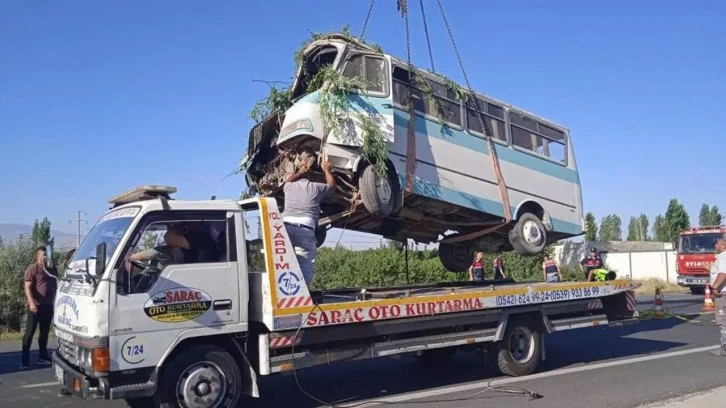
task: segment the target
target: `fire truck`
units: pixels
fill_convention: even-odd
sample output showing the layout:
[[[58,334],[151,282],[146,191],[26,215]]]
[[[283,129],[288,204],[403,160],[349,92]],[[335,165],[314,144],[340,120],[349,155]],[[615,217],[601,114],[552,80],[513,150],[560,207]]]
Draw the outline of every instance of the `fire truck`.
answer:
[[[726,226],[720,226],[702,226],[685,229],[680,233],[677,248],[676,264],[677,282],[679,286],[689,287],[693,294],[704,294],[706,284],[710,281],[710,268],[716,257],[715,242],[726,234]]]

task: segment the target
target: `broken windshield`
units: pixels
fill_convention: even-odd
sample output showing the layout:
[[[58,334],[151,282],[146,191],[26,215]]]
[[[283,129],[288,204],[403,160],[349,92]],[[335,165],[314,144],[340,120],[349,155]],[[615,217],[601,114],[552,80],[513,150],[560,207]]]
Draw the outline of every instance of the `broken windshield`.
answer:
[[[336,45],[330,44],[326,44],[314,49],[306,54],[300,76],[293,91],[292,99],[294,99],[318,89],[308,89],[312,79],[316,76],[321,69],[335,63],[339,54],[339,49]],[[323,84],[319,82],[315,82],[317,87]]]

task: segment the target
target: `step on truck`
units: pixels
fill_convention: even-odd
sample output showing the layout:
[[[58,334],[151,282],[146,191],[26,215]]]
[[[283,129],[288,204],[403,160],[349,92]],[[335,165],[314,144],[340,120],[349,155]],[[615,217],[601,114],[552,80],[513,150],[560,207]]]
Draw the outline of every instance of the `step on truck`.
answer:
[[[637,322],[634,291],[638,284],[626,279],[598,282],[515,282],[511,279],[481,283],[451,282],[421,286],[311,291],[304,281],[274,198],[188,201],[172,199],[173,187],[143,186],[111,199],[109,211],[94,225],[72,257],[59,284],[54,321],[59,345],[52,358],[57,381],[74,395],[86,399],[126,399],[131,406],[184,407],[234,407],[243,396],[259,397],[258,382],[261,377],[325,364],[405,354],[442,358],[463,347],[482,351],[494,368],[509,376],[522,376],[534,372],[545,355],[544,334],[577,328]],[[181,230],[191,247],[168,255],[166,266],[148,255],[163,253],[159,246]]]

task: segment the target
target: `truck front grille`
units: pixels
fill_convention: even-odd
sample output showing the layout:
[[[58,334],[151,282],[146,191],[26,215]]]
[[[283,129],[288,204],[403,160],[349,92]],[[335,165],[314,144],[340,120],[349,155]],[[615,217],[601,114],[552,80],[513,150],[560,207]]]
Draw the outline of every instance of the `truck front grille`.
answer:
[[[80,346],[74,344],[64,339],[58,338],[58,352],[64,360],[77,368],[81,366],[80,356],[81,358],[81,351]]]

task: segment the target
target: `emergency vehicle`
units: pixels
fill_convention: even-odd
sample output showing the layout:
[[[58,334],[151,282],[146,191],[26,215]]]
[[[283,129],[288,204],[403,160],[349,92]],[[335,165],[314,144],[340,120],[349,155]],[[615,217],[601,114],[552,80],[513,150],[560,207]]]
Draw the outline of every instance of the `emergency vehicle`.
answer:
[[[685,229],[679,235],[679,239],[676,252],[676,262],[677,284],[685,287],[689,287],[693,294],[703,294],[710,279],[710,267],[715,260],[717,255],[715,247],[716,241],[726,234],[726,226],[702,226]]]
[[[635,323],[638,317],[633,290],[640,285],[628,279],[599,282],[515,282],[508,278],[501,283],[451,282],[412,287],[363,288],[327,291],[310,291],[302,277],[275,198],[185,201],[170,198],[176,187],[142,186],[110,200],[111,208],[93,227],[74,254],[58,291],[55,320],[58,348],[52,357],[56,379],[77,397],[112,400],[125,398],[131,406],[198,407],[234,407],[244,395],[259,397],[258,384],[260,377],[288,372],[318,365],[411,353],[423,356],[466,348],[480,349],[503,374],[517,377],[534,372],[545,356],[545,333],[586,327]],[[176,262],[160,268],[152,262],[129,261],[129,255],[155,235],[159,238],[169,225],[188,222],[197,237],[189,244],[213,241],[219,250],[219,258],[201,263]],[[255,226],[245,220],[246,214],[259,213],[260,240],[249,240]]]

